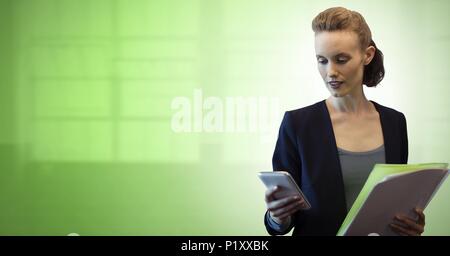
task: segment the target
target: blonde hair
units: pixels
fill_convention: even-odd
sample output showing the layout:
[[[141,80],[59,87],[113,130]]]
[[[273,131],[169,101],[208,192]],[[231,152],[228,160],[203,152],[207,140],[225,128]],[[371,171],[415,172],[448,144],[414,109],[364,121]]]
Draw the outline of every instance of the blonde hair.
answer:
[[[347,30],[355,32],[358,36],[361,50],[363,50],[370,46],[374,46],[376,49],[375,55],[371,62],[364,67],[363,83],[370,87],[376,86],[384,77],[385,72],[383,62],[383,54],[376,46],[372,38],[372,34],[370,29],[364,18],[360,13],[341,7],[334,7],[325,10],[317,15],[312,22],[312,29],[316,34],[325,31],[331,32],[334,31],[340,31]]]

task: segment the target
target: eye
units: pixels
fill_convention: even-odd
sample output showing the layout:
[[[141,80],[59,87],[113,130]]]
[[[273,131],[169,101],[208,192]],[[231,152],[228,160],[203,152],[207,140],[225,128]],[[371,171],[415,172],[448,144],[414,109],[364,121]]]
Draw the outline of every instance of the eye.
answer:
[[[327,59],[323,58],[317,58],[318,63],[323,65],[327,63],[328,62]]]
[[[336,62],[339,64],[344,64],[349,61],[349,59],[345,57],[341,57],[337,58]]]

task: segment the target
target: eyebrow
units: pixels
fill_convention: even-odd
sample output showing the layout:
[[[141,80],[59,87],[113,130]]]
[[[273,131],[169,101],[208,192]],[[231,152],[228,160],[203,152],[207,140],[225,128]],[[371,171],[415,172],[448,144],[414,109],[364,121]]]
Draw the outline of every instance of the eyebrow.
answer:
[[[339,53],[333,56],[334,57],[342,57],[340,56],[345,57],[349,57],[350,59],[351,55],[343,52],[342,52],[340,53]],[[320,55],[316,55],[316,59],[317,58],[321,57],[324,58],[324,56]]]

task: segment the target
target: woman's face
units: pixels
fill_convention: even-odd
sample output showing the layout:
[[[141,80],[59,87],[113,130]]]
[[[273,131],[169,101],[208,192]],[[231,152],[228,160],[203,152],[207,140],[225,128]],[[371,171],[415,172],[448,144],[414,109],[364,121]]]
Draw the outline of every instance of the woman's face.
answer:
[[[372,60],[375,50],[374,46],[369,47],[363,52],[359,44],[359,40],[357,34],[351,31],[336,31],[330,32],[324,31],[316,34],[315,39],[315,48],[318,65],[318,69],[328,89],[334,97],[342,97],[351,94],[357,93],[358,90],[361,90],[364,66],[368,64]]]

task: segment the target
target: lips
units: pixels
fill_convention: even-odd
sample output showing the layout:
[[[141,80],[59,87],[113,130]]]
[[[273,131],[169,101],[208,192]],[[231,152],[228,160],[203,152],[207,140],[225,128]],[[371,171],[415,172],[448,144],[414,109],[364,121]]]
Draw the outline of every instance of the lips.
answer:
[[[342,81],[331,81],[327,83],[334,89],[336,89],[340,87],[343,83]]]

